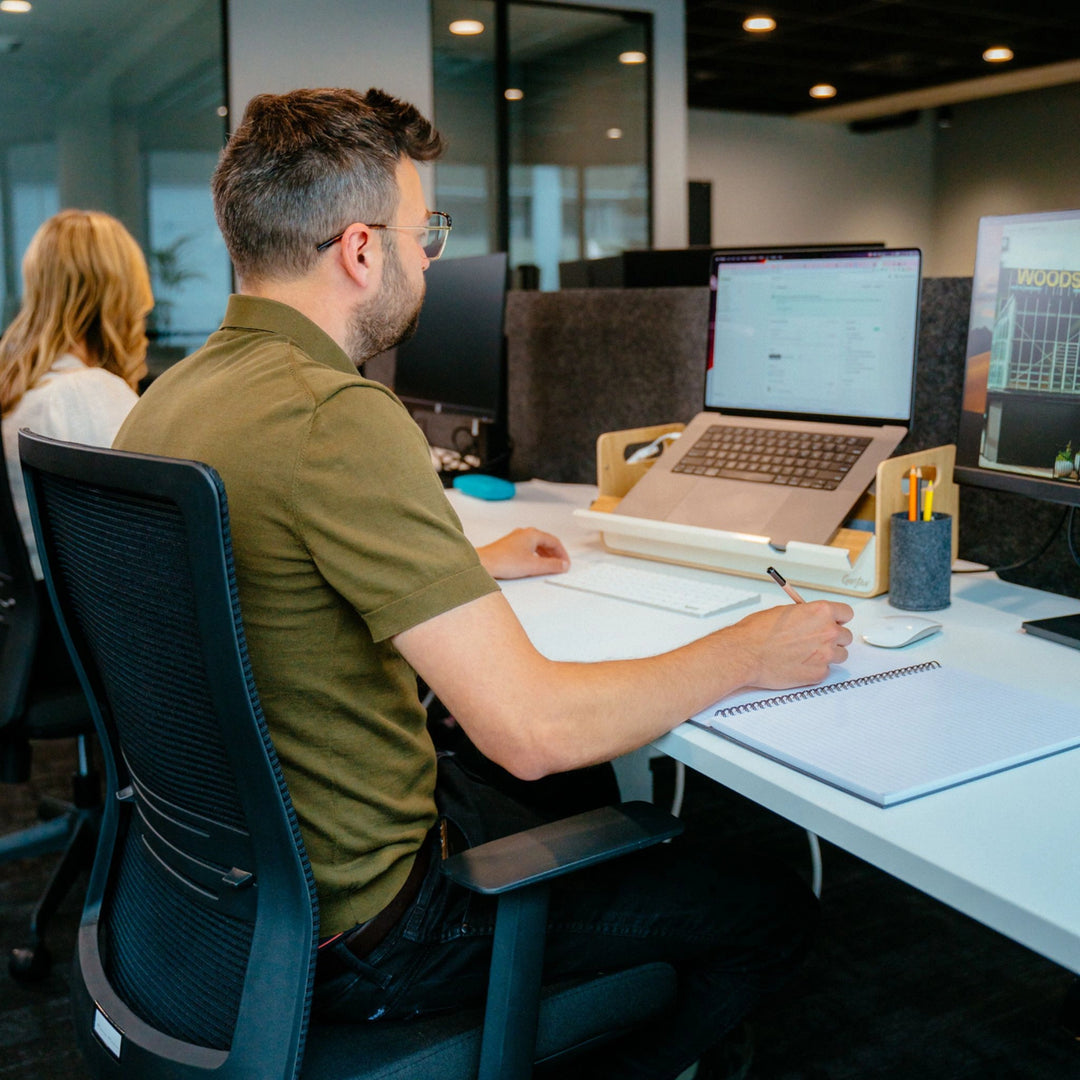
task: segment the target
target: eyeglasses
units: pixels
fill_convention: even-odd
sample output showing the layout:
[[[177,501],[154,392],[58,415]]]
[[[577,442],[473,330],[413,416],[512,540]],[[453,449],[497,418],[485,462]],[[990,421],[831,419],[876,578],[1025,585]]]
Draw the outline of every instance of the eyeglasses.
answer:
[[[449,234],[452,228],[452,221],[449,214],[439,211],[435,211],[430,213],[428,224],[421,226],[373,224],[366,225],[370,229],[412,231],[420,234],[418,240],[428,260],[435,261],[443,254]],[[345,229],[334,236],[316,246],[317,252],[322,252],[342,239]]]

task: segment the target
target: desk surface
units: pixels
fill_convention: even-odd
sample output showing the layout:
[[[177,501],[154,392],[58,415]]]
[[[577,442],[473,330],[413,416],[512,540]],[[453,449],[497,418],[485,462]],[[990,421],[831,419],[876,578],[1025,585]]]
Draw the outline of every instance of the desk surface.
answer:
[[[654,744],[663,752],[1066,967],[1080,973],[1080,748],[884,810],[685,723]],[[1075,702],[1080,681],[1080,651],[1024,634],[1021,620],[1076,612],[1080,601],[1005,583],[988,573],[953,576],[952,605],[934,616],[945,625],[941,634],[898,650],[880,650],[883,668],[932,659],[1063,700]],[[749,608],[701,619],[550,586],[542,578],[503,583],[504,592],[537,648],[552,659],[593,660],[646,655],[672,648],[740,618]],[[618,558],[603,551],[597,532],[572,517],[573,508],[587,505],[596,492],[591,487],[534,482],[518,485],[518,497],[502,503],[482,503],[453,491],[450,496],[473,543],[485,544],[517,526],[534,525],[559,535],[574,559]],[[845,598],[854,608],[853,632],[877,615],[893,613],[885,598]],[[761,581],[761,606],[785,600],[774,584]],[[714,572],[651,564],[669,573],[713,579]],[[810,600],[829,595],[802,589]],[[747,578],[720,578],[745,585]]]

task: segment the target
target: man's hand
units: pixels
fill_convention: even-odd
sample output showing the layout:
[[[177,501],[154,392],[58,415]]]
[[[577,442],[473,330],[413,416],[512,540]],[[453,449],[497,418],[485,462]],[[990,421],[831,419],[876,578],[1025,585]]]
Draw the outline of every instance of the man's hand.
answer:
[[[842,663],[847,659],[847,646],[852,642],[852,634],[845,624],[854,616],[849,604],[835,601],[816,601],[805,604],[784,604],[751,614],[736,624],[716,632],[713,636],[729,659],[742,657],[745,686],[769,689],[783,689],[820,682],[828,673],[830,665]]]
[[[565,572],[569,569],[570,559],[561,542],[554,536],[534,528],[520,528],[477,550],[482,565],[494,578],[509,579]]]

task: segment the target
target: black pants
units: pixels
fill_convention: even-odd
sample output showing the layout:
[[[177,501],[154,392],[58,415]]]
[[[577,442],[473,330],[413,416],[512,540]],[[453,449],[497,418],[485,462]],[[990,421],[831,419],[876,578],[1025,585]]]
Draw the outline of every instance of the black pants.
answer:
[[[677,841],[556,880],[552,887],[545,949],[544,981],[625,968],[656,960],[671,962],[680,976],[676,1012],[604,1050],[590,1076],[659,1080],[676,1076],[737,1024],[765,994],[782,983],[801,959],[816,919],[816,900],[797,876],[758,857],[733,852],[714,865],[682,856]],[[315,986],[315,1015],[323,1021],[406,1019],[484,1001],[495,915],[495,900],[465,891],[441,874],[436,853],[415,901],[380,945],[360,961],[341,945],[333,945],[347,972]],[[439,809],[461,829],[470,845],[537,823],[542,817],[463,767],[454,758],[440,760]]]

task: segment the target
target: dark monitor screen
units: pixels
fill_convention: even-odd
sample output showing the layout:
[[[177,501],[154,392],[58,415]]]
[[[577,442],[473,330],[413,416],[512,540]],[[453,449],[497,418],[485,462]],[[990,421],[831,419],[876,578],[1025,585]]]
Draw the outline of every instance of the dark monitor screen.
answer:
[[[956,478],[961,482],[1080,506],[1080,210],[1069,211],[982,217],[979,227],[958,441]]]
[[[503,419],[505,351],[504,321],[507,280],[507,254],[497,254],[439,260],[431,264],[426,273],[426,293],[416,334],[398,346],[394,382],[395,393],[408,405],[473,417],[495,424]]]

